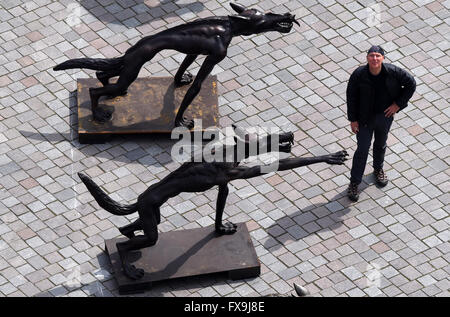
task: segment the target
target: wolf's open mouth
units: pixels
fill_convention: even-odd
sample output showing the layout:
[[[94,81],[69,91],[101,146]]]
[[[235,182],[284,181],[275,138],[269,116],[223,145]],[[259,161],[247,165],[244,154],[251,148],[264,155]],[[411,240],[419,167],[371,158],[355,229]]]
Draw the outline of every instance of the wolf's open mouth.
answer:
[[[287,153],[291,152],[292,146],[291,142],[282,142],[284,143],[280,143],[278,149],[279,152],[283,152]]]
[[[293,142],[289,142],[291,141],[287,142],[283,142],[279,143],[280,148],[281,147],[284,147],[293,145]]]
[[[277,24],[279,26],[283,28],[291,28],[293,24],[292,22],[281,22]]]

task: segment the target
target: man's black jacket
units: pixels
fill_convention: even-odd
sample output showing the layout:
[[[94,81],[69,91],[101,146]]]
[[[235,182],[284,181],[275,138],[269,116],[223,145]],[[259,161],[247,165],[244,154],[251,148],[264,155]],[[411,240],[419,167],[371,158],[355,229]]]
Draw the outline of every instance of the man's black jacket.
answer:
[[[374,115],[375,90],[369,76],[369,67],[366,65],[357,68],[352,74],[349,80],[346,93],[347,97],[347,108],[348,120],[352,122],[357,121],[361,124],[367,124]],[[386,72],[386,82],[387,92],[400,108],[399,111],[407,106],[407,102],[412,96],[416,87],[416,83],[412,75],[400,68],[394,65],[387,63],[383,63],[382,66]]]

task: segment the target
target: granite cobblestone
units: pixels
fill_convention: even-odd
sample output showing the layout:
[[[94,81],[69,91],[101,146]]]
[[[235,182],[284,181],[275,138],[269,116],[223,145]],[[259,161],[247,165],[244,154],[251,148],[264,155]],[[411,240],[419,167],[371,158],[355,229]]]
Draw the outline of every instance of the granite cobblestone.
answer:
[[[315,165],[243,182],[236,181],[227,201],[224,219],[247,223],[262,266],[262,276],[242,281],[232,281],[209,278],[175,283],[147,292],[142,296],[259,296],[273,293],[288,294],[292,292],[292,281],[299,281],[316,296],[449,296],[449,215],[448,204],[449,146],[448,67],[448,2],[428,1],[424,6],[415,1],[382,3],[380,23],[370,26],[366,2],[336,1],[306,1],[272,2],[256,1],[254,5],[264,10],[289,11],[297,16],[301,25],[288,34],[269,33],[233,40],[226,57],[213,72],[218,75],[220,124],[253,125],[275,125],[285,131],[295,132],[294,155],[310,156],[345,149],[352,155],[356,147],[356,139],[348,129],[345,100],[346,83],[352,70],[365,62],[365,49],[372,44],[380,44],[386,49],[388,61],[408,69],[417,79],[417,89],[407,108],[396,116],[391,131],[385,166],[391,182],[384,190],[376,188],[370,174],[363,177],[364,190],[358,203],[352,204],[345,196],[351,162],[342,167]],[[79,25],[70,25],[68,6],[63,2],[32,1],[20,6],[15,1],[2,1],[0,9],[0,262],[0,296],[118,296],[117,285],[112,275],[97,280],[98,271],[110,271],[110,265],[102,250],[104,239],[119,237],[118,227],[135,220],[135,216],[116,217],[101,209],[80,183],[76,173],[81,170],[93,177],[113,198],[133,202],[141,192],[176,168],[170,157],[171,143],[152,137],[148,140],[114,140],[101,145],[80,145],[77,139],[74,119],[76,78],[94,76],[92,71],[78,70],[56,73],[50,68],[66,59],[87,56],[115,58],[144,36],[201,17],[230,14],[228,3],[203,1],[186,4],[173,2],[155,5],[125,1],[107,4],[97,0],[81,2]],[[217,190],[213,189],[200,195],[188,194],[170,199],[162,209],[160,231],[213,225]],[[145,65],[139,76],[173,75],[184,56],[175,52],[164,52]],[[73,269],[81,269],[81,279],[90,283],[76,288],[67,287]],[[380,277],[381,288],[367,283],[372,267]],[[191,66],[194,73],[200,68],[200,61]]]

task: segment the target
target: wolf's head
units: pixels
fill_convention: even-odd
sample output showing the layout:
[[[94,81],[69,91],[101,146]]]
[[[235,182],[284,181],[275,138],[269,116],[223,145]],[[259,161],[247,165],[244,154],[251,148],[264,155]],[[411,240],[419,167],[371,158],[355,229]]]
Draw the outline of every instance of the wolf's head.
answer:
[[[249,35],[272,31],[277,31],[283,33],[288,33],[292,29],[293,23],[299,24],[295,19],[295,15],[288,13],[283,15],[271,13],[263,13],[256,9],[252,8],[246,8],[240,5],[231,2],[231,7],[239,14],[229,16],[232,23],[233,31],[234,35]]]
[[[272,152],[279,152],[290,153],[292,146],[294,143],[294,134],[290,132],[272,134],[268,134],[260,137],[256,134],[249,133],[244,129],[238,126],[232,125],[234,131],[236,135],[234,137],[235,145],[236,161],[238,162],[249,157]]]

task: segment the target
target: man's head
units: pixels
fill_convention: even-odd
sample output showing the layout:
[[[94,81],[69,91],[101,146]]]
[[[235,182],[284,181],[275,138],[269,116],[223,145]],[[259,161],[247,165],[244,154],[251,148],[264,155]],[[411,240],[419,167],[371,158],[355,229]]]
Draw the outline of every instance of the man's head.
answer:
[[[374,45],[368,50],[367,55],[367,61],[370,69],[372,73],[376,73],[376,74],[380,71],[381,71],[382,64],[384,60],[385,52],[381,47],[382,46]]]

